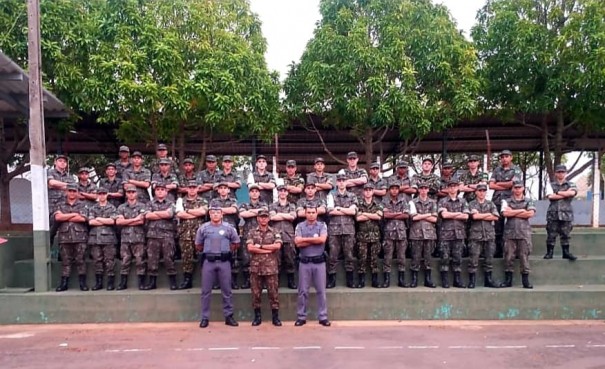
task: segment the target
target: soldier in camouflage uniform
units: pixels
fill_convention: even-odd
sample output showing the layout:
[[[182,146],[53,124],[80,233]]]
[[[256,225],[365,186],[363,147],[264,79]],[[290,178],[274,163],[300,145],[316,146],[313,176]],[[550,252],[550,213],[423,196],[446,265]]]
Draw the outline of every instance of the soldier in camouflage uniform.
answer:
[[[440,189],[436,196],[438,201],[443,198],[449,197],[448,183],[453,179],[454,169],[453,163],[449,160],[445,160],[442,164],[441,174],[440,181]]]
[[[88,223],[90,227],[88,243],[94,262],[96,282],[91,290],[98,290],[103,288],[103,276],[106,271],[107,274],[107,290],[114,290],[116,249],[117,239],[115,231],[115,220],[117,216],[117,210],[115,206],[108,202],[108,188],[101,187],[97,190],[98,202],[88,210]]]
[[[417,190],[418,188],[418,184],[421,183],[428,186],[429,190],[428,197],[434,200],[437,200],[437,193],[439,192],[441,184],[440,179],[437,175],[433,173],[433,159],[429,157],[425,157],[422,162],[422,169],[421,173],[414,176],[412,180],[412,187]]]
[[[487,184],[488,179],[488,175],[479,168],[480,162],[479,156],[475,155],[470,155],[467,160],[468,170],[461,175],[459,179],[461,183],[460,187],[460,191],[464,193],[463,198],[469,203],[476,199],[475,192],[478,184],[481,183]]]
[[[552,259],[557,235],[560,235],[560,242],[562,250],[562,257],[570,261],[574,261],[578,258],[569,251],[570,246],[569,242],[573,224],[574,215],[572,205],[572,201],[577,193],[577,187],[574,183],[566,179],[567,173],[567,169],[564,164],[555,166],[555,178],[547,189],[546,197],[551,201],[547,211],[547,239],[546,243],[547,249],[544,259]]]
[[[359,159],[357,153],[352,151],[347,154],[347,167],[339,171],[339,174],[345,174],[347,179],[345,182],[347,190],[353,193],[358,197],[362,197],[364,184],[368,182],[368,175],[366,170],[358,167],[358,161]]]
[[[152,175],[160,172],[160,162],[162,159],[166,159],[170,160],[170,172],[178,178],[179,172],[178,166],[175,160],[168,157],[168,150],[167,145],[163,144],[158,144],[156,151],[156,158],[154,158],[150,166]]]
[[[59,292],[67,290],[72,264],[76,266],[79,278],[80,290],[87,291],[88,287],[86,283],[86,264],[84,259],[86,250],[88,234],[86,223],[87,212],[86,205],[83,201],[78,200],[78,186],[74,183],[69,183],[66,187],[66,200],[57,204],[54,219],[59,225],[57,234],[58,238],[62,263],[62,273],[61,282],[55,291]]]
[[[208,208],[208,202],[198,195],[198,183],[194,180],[190,180],[187,187],[188,192],[186,196],[178,199],[176,206],[176,216],[179,220],[178,229],[178,237],[181,250],[184,279],[178,288],[181,289],[188,289],[192,288],[193,273],[195,268],[195,238],[197,230],[205,220]]]
[[[412,278],[416,277],[421,265],[421,260],[424,267],[424,287],[435,288],[431,275],[431,257],[437,238],[436,228],[437,218],[437,205],[436,201],[428,196],[430,188],[428,183],[418,182],[416,185],[418,189],[418,196],[409,202],[410,212],[412,219],[409,234],[409,238],[412,249],[412,258],[411,262]]]
[[[256,326],[260,325],[262,321],[261,310],[261,298],[264,283],[267,288],[270,307],[272,311],[272,324],[275,326],[281,326],[282,324],[279,318],[279,299],[278,295],[279,279],[279,251],[282,245],[281,233],[269,226],[269,222],[270,218],[268,209],[264,207],[258,210],[257,223],[257,227],[250,230],[246,244],[248,251],[251,255],[250,270],[250,275],[252,298],[252,306],[254,310],[254,318],[252,322],[252,326]]]
[[[106,176],[99,181],[99,187],[102,187],[108,190],[108,200],[116,209],[123,203],[124,199],[124,192],[122,183],[121,179],[117,175],[117,171],[115,163],[109,163],[106,165],[105,174]]]
[[[296,173],[297,166],[295,160],[288,160],[286,163],[286,174],[282,176],[283,182],[286,187],[288,191],[288,201],[296,206],[297,201],[299,200],[304,189],[304,179],[300,175]]]
[[[70,183],[74,183],[74,179],[69,173],[67,166],[68,166],[68,158],[64,155],[58,155],[55,160],[53,168],[50,168],[47,172],[47,176],[48,180],[47,184],[48,188],[48,202],[50,221],[50,241],[52,245],[53,243],[58,226],[58,224],[54,218],[54,213],[56,212],[58,204],[59,204],[65,201],[66,186]]]
[[[239,175],[233,168],[233,159],[231,155],[224,155],[222,163],[222,168],[219,181],[226,184],[230,192],[229,196],[236,199],[236,191],[241,188],[242,181]],[[220,195],[215,192],[215,199]]]
[[[398,278],[398,287],[417,287],[417,273],[413,273],[411,285],[408,285],[405,281],[405,258],[406,250],[408,245],[406,231],[407,228],[406,223],[410,216],[409,204],[405,194],[400,194],[401,184],[395,175],[389,178],[389,192],[383,199],[384,217],[385,221],[384,234],[384,258],[383,263],[384,279],[383,288],[388,288],[390,285],[390,277],[393,254],[395,252],[397,260]]]
[[[394,177],[400,184],[399,194],[404,195],[407,201],[411,200],[412,195],[416,194],[417,189],[412,186],[412,179],[410,178],[408,173],[409,163],[405,161],[398,161],[396,164],[396,171]]]
[[[133,256],[135,258],[136,266],[136,273],[138,277],[138,287],[141,291],[145,286],[145,274],[146,270],[145,249],[145,233],[144,226],[147,207],[144,203],[138,201],[137,196],[137,186],[130,184],[125,185],[126,202],[118,207],[117,212],[116,225],[121,226],[120,251],[121,258],[120,279],[120,283],[116,290],[123,290],[127,288],[128,275]]]
[[[271,225],[274,229],[281,233],[282,242],[280,267],[286,271],[288,288],[293,289],[297,289],[295,278],[296,265],[295,260],[296,256],[296,252],[294,244],[294,228],[293,223],[296,218],[296,205],[288,201],[288,192],[285,185],[280,185],[277,187],[278,193],[278,200],[269,206]]]
[[[145,216],[148,222],[146,235],[147,243],[147,270],[149,277],[149,282],[144,289],[149,290],[156,289],[160,255],[163,256],[164,265],[169,279],[170,290],[177,290],[176,273],[174,262],[175,245],[174,240],[174,228],[173,219],[175,211],[175,204],[167,196],[167,189],[163,183],[156,183],[154,191],[155,193],[154,199],[148,204],[148,211]]]
[[[151,172],[142,166],[143,162],[142,154],[138,151],[135,151],[132,156],[132,168],[128,169],[123,172],[122,179],[125,190],[127,185],[131,185],[135,186],[137,193],[137,201],[144,204],[148,203],[150,200],[148,189],[151,184]]]
[[[374,161],[370,166],[369,170],[368,183],[372,184],[374,188],[374,197],[377,202],[382,202],[383,198],[387,193],[387,181],[380,177],[380,164]]]
[[[323,158],[318,157],[314,159],[314,172],[308,174],[307,179],[305,183],[309,183],[314,184],[316,189],[316,193],[319,198],[325,202],[327,199],[328,195],[333,188],[330,178],[324,171],[325,167],[325,163]],[[303,215],[299,217],[304,217],[304,211]]]
[[[198,175],[195,171],[195,164],[192,158],[184,158],[182,166],[182,170],[178,177],[178,184],[179,182],[178,192],[181,197],[187,196],[189,192],[188,188],[191,181],[197,182]]]
[[[174,203],[176,202],[177,193],[178,185],[178,179],[176,174],[170,170],[171,163],[170,159],[161,159],[159,163],[159,172],[152,174],[151,182],[151,186],[154,191],[159,184],[163,185],[167,192],[167,200],[168,200]]]
[[[199,173],[197,180],[200,185],[199,192],[202,197],[208,201],[215,197],[215,194],[213,190],[214,184],[219,182],[221,179],[221,175],[220,170],[217,169],[217,159],[215,155],[208,155],[206,158],[206,168]]]
[[[358,269],[358,288],[365,288],[365,278],[367,262],[368,248],[370,252],[370,267],[372,275],[372,287],[379,288],[378,279],[378,255],[381,249],[380,241],[381,237],[380,230],[380,225],[383,215],[383,208],[382,204],[376,201],[373,196],[374,187],[370,182],[363,185],[363,196],[359,200],[357,205],[358,209],[356,217],[358,228],[356,235],[358,256],[357,257],[359,262]]]
[[[330,221],[328,225],[329,245],[329,258],[327,288],[334,288],[336,283],[336,269],[340,252],[342,251],[344,255],[344,267],[346,274],[346,285],[350,288],[355,288],[354,281],[355,259],[354,255],[355,235],[355,216],[357,212],[357,207],[358,199],[353,193],[348,191],[346,187],[346,174],[337,174],[336,182],[337,186],[337,190],[334,194],[334,206],[328,208],[328,214],[330,217]]]
[[[449,196],[440,200],[438,204],[438,213],[443,219],[439,238],[441,245],[441,249],[442,255],[440,265],[442,288],[449,288],[448,273],[450,261],[454,272],[454,279],[453,286],[459,288],[466,288],[461,279],[461,269],[462,255],[466,233],[466,223],[468,219],[470,211],[466,200],[457,198],[459,182],[455,179],[451,179],[448,184],[447,188]]]
[[[239,208],[239,216],[245,221],[242,232],[242,239],[247,242],[249,231],[258,227],[257,219],[258,213],[261,208],[266,208],[268,205],[260,199],[260,194],[261,194],[259,186],[252,184],[249,187],[249,192],[250,202],[248,203],[241,204]],[[240,252],[239,257],[244,280],[241,286],[242,289],[250,288],[250,275],[249,271],[250,265],[250,255],[246,246],[244,244],[239,251]],[[233,277],[237,277],[237,273],[236,275]]]
[[[97,200],[97,196],[96,192],[97,188],[95,184],[89,179],[89,169],[85,167],[81,167],[78,172],[78,182],[79,200],[83,201],[88,207],[93,206]]]
[[[273,203],[273,191],[276,187],[275,179],[272,173],[267,170],[267,158],[263,155],[258,155],[256,159],[256,168],[254,172],[250,174],[247,182],[249,186],[253,184],[257,185],[259,189],[260,193],[260,201],[264,202],[265,204],[269,204]]]
[[[317,209],[317,213],[319,218],[325,217],[327,212],[326,201],[322,199],[318,196],[316,187],[315,183],[311,182],[306,182],[304,190],[305,196],[300,199],[297,203],[296,207],[297,217],[300,219],[306,219],[306,215],[305,210],[306,207],[313,207]]]
[[[499,212],[501,212],[501,203],[503,199],[510,197],[512,193],[511,191],[514,181],[522,181],[522,173],[519,167],[513,164],[512,163],[512,152],[509,150],[504,150],[499,154],[500,162],[500,166],[496,167],[493,172],[489,181],[489,188],[493,190],[492,200],[496,206]],[[494,257],[499,258],[503,257],[503,241],[504,217],[502,217],[495,223],[496,243],[496,249]]]
[[[132,168],[132,164],[130,158],[130,151],[129,147],[125,146],[120,146],[119,151],[119,159],[114,162],[116,169],[117,173],[117,177],[121,180],[123,179],[123,175],[124,171]]]
[[[221,208],[222,221],[229,224],[237,231],[239,228],[239,211],[237,201],[235,197],[230,196],[230,190],[226,182],[220,182],[216,184],[215,189],[219,196],[210,202],[216,206]],[[239,286],[237,282],[240,266],[240,260],[238,260],[237,256],[239,248],[233,252],[233,256],[231,259],[231,271],[232,275],[231,282],[231,289],[239,289]]]
[[[469,281],[468,288],[474,288],[476,281],[476,272],[478,267],[479,259],[481,252],[485,256],[484,265],[484,287],[496,288],[497,286],[492,277],[492,266],[493,256],[495,249],[495,234],[493,222],[499,220],[499,214],[495,205],[491,201],[486,199],[487,185],[484,183],[478,183],[475,188],[475,199],[469,203],[470,215],[470,229],[468,233],[468,242],[470,251],[470,255],[468,268],[469,276]]]
[[[505,280],[501,283],[500,287],[512,287],[512,277],[515,257],[519,257],[523,288],[532,289],[533,287],[529,280],[530,267],[529,262],[529,256],[532,250],[530,218],[534,216],[536,209],[533,201],[524,195],[524,185],[522,181],[514,181],[512,191],[512,197],[502,200],[502,216],[506,218],[504,234],[505,272]]]

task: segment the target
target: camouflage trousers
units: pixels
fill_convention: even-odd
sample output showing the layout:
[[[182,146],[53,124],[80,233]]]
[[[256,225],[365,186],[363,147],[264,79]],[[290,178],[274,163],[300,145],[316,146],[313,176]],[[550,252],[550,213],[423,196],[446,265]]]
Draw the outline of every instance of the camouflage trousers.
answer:
[[[60,252],[62,260],[62,277],[69,277],[71,273],[72,264],[75,264],[79,276],[80,275],[86,275],[86,270],[85,255],[87,244],[85,243],[60,243]]]
[[[529,274],[530,272],[529,256],[532,250],[532,245],[531,240],[527,239],[505,239],[504,248],[505,268],[505,272],[514,272],[514,261],[517,255],[520,261],[520,269],[522,274]]]
[[[450,263],[454,272],[461,272],[462,253],[464,248],[464,239],[459,239],[457,240],[440,241],[441,249],[440,271],[445,271],[446,273],[449,269]]]
[[[158,276],[159,262],[161,256],[163,256],[163,260],[167,275],[176,275],[176,271],[175,267],[174,258],[175,249],[174,238],[170,237],[165,238],[149,238],[147,241],[147,269],[149,276]]]
[[[296,253],[295,246],[292,242],[284,242],[280,250],[280,258],[278,258],[279,270],[284,270],[287,274],[295,273],[296,262],[295,264]]]
[[[357,245],[358,273],[366,273],[367,267],[368,249],[370,253],[370,267],[371,273],[379,273],[378,262],[378,256],[381,249],[380,240],[372,241],[362,241],[358,240]]]
[[[232,266],[232,273],[235,274],[239,273],[240,269],[243,272],[249,272],[250,268],[250,261],[251,257],[244,240],[243,239],[237,250],[233,253]]]
[[[192,274],[194,271],[196,263],[195,260],[195,248],[193,240],[189,238],[179,238],[179,245],[181,250],[182,268],[184,273],[188,273]]]
[[[476,273],[478,268],[479,258],[483,250],[484,258],[484,272],[491,272],[493,268],[493,258],[495,250],[495,239],[486,241],[478,240],[468,240],[469,256],[468,273]]]
[[[145,275],[146,269],[145,251],[145,247],[144,243],[134,243],[122,241],[120,249],[121,261],[120,275],[128,275],[130,270],[130,265],[134,256],[136,267],[136,275]]]
[[[397,263],[397,270],[401,272],[405,271],[405,256],[408,244],[407,239],[401,240],[396,240],[384,239],[384,249],[383,270],[386,274],[391,272],[391,268],[393,256],[393,252],[395,251]]]
[[[350,272],[354,270],[354,264],[355,260],[354,255],[355,239],[355,235],[351,234],[345,235],[329,235],[329,253],[328,274],[335,274],[340,252],[342,251],[344,255],[344,270]]]
[[[562,247],[569,246],[570,235],[573,228],[573,224],[569,221],[551,220],[547,220],[546,230],[547,232],[547,236],[546,245],[554,248],[556,241],[557,236],[561,237],[560,238],[560,243]]]
[[[252,299],[252,309],[260,309],[261,305],[262,288],[263,280],[266,284],[268,293],[269,300],[269,304],[272,309],[279,309],[278,286],[279,282],[279,278],[278,274],[266,275],[260,275],[256,273],[251,273],[250,278],[250,284]]]
[[[432,270],[431,261],[431,255],[435,247],[435,240],[410,240],[412,252],[412,257],[410,269],[413,271],[420,271],[421,263],[425,270]]]
[[[108,276],[115,276],[115,269],[116,247],[114,244],[91,244],[90,247],[91,255],[94,262],[94,266],[95,274],[102,275],[106,271]]]

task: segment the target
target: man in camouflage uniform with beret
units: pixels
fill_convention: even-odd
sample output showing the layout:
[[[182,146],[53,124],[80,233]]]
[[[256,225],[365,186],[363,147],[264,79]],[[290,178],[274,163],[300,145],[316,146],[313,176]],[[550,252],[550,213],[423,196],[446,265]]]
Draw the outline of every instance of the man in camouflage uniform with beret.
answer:
[[[159,171],[152,174],[151,181],[151,186],[153,191],[160,183],[166,189],[167,193],[166,199],[174,203],[176,202],[177,193],[178,187],[178,179],[176,174],[172,172],[170,167],[172,163],[170,159],[161,159],[159,162]]]
[[[333,207],[328,207],[328,213],[330,220],[328,225],[329,245],[329,258],[327,288],[334,288],[336,283],[336,271],[339,255],[342,250],[344,256],[344,267],[346,274],[346,285],[350,288],[355,288],[354,282],[355,260],[354,254],[355,236],[355,216],[357,212],[357,208],[358,198],[346,188],[346,175],[341,173],[336,176],[337,191],[333,194],[334,202]]]
[[[119,151],[119,159],[113,162],[116,168],[117,173],[117,177],[121,180],[123,179],[123,175],[124,171],[132,168],[132,163],[130,159],[130,151],[129,147],[125,146],[120,146]]]
[[[62,273],[61,282],[55,291],[59,292],[67,290],[72,264],[76,266],[79,278],[80,290],[87,291],[88,287],[86,283],[86,264],[84,259],[87,245],[88,231],[86,224],[87,220],[87,213],[86,204],[78,199],[78,186],[74,183],[69,183],[66,187],[66,196],[65,200],[57,204],[54,219],[59,225],[57,234],[59,243],[62,266]]]
[[[260,199],[263,203],[267,204],[271,204],[273,201],[273,191],[276,187],[276,182],[273,174],[267,170],[267,159],[265,155],[258,155],[256,159],[256,164],[255,169],[249,176],[247,183],[250,185],[254,184],[257,185],[260,192]]]
[[[64,155],[58,155],[55,159],[53,168],[50,168],[47,172],[48,201],[50,224],[50,239],[51,245],[54,241],[55,235],[59,224],[54,220],[54,214],[58,204],[65,200],[66,192],[66,188],[69,183],[74,183],[73,177],[69,174],[68,167],[68,158]]]
[[[184,197],[188,195],[189,191],[188,190],[189,182],[193,181],[197,183],[198,174],[195,171],[195,164],[192,158],[185,158],[182,165],[182,169],[178,177],[178,184],[179,182],[178,191],[180,197]]]
[[[495,248],[495,232],[493,223],[499,219],[499,214],[495,205],[491,201],[486,199],[487,185],[484,183],[478,183],[475,188],[475,199],[469,203],[470,217],[470,228],[468,232],[469,258],[468,270],[469,274],[469,281],[468,288],[474,288],[476,283],[476,274],[478,267],[480,254],[483,252],[484,258],[484,286],[494,288],[498,287],[492,279],[493,259]]]
[[[530,267],[529,260],[529,256],[532,250],[531,227],[529,220],[535,215],[536,209],[534,201],[524,195],[524,182],[514,180],[511,197],[502,200],[502,216],[506,218],[504,234],[505,281],[500,284],[500,287],[512,287],[512,276],[514,268],[514,261],[517,256],[520,261],[520,266],[523,288],[532,289],[533,287],[529,280]]]
[[[173,219],[175,211],[175,204],[168,197],[166,186],[162,183],[156,183],[154,191],[155,193],[154,199],[148,204],[148,211],[144,217],[148,220],[146,237],[147,241],[147,270],[149,277],[149,281],[144,290],[151,290],[157,288],[157,280],[160,256],[163,256],[164,265],[169,279],[169,285],[171,290],[177,290],[176,273],[174,262],[175,245],[174,240],[174,226]]]
[[[409,177],[408,168],[409,170],[409,162],[401,160],[396,163],[396,169],[394,175],[391,177],[396,179],[400,184],[399,194],[403,195],[407,201],[411,200],[412,195],[416,194],[417,189],[413,187],[412,178]]]
[[[153,160],[150,166],[152,175],[160,172],[160,163],[164,158],[170,161],[169,167],[170,167],[169,171],[176,176],[178,176],[179,172],[178,166],[175,160],[171,159],[168,155],[168,148],[166,144],[158,144],[156,151],[156,156]]]
[[[412,180],[412,187],[417,190],[419,183],[421,183],[428,186],[429,190],[428,195],[430,199],[437,200],[437,193],[439,192],[441,184],[440,178],[433,172],[434,163],[432,158],[427,157],[423,159],[421,166],[421,173],[414,176]]]
[[[208,208],[208,202],[198,195],[198,183],[194,180],[190,180],[187,187],[187,195],[177,200],[176,209],[176,216],[179,220],[178,229],[178,237],[181,250],[183,274],[183,282],[179,285],[178,289],[188,289],[192,288],[193,273],[195,268],[195,238],[197,230],[205,220]]]
[[[138,277],[138,287],[141,291],[145,286],[146,261],[145,258],[145,232],[144,228],[145,220],[145,215],[147,211],[147,206],[143,203],[138,201],[137,194],[137,186],[130,184],[125,184],[126,202],[118,207],[117,212],[116,225],[121,226],[120,251],[121,260],[120,277],[120,283],[116,290],[122,290],[127,289],[127,284],[130,267],[133,257],[135,258],[136,268],[136,273]]]
[[[324,171],[325,167],[325,163],[323,157],[318,157],[314,159],[314,171],[308,174],[307,178],[305,183],[310,183],[315,185],[316,193],[319,198],[325,202],[327,199],[328,195],[333,188],[330,178]],[[304,218],[304,213],[298,217]],[[302,195],[301,198],[305,196],[306,195]]]
[[[108,190],[108,200],[116,209],[123,203],[124,199],[124,192],[122,183],[121,178],[117,176],[117,171],[116,167],[114,163],[107,163],[105,171],[105,177],[100,180],[99,184],[99,188],[102,187]]]
[[[258,185],[252,184],[249,187],[249,195],[250,199],[249,203],[241,204],[239,208],[239,216],[245,221],[242,232],[242,239],[247,242],[249,232],[258,226],[257,219],[258,213],[261,208],[267,208],[268,205],[260,198],[261,193]],[[240,255],[241,267],[244,281],[241,286],[242,289],[250,288],[250,274],[249,270],[250,266],[250,255],[246,246],[244,244],[240,249]]]
[[[95,205],[88,209],[88,223],[90,227],[88,240],[88,244],[94,262],[95,274],[95,284],[92,288],[93,291],[103,288],[103,278],[105,271],[107,274],[107,290],[114,290],[115,274],[115,264],[117,239],[115,229],[115,220],[117,216],[117,210],[115,206],[108,201],[108,189],[104,187],[100,187],[97,191],[98,201]]]
[[[406,231],[407,228],[406,223],[410,216],[410,211],[408,201],[405,194],[400,194],[401,182],[394,176],[389,178],[388,185],[388,194],[383,199],[384,217],[385,221],[384,232],[384,258],[383,263],[384,281],[382,287],[387,289],[390,285],[390,277],[393,254],[395,252],[397,260],[398,278],[398,287],[410,287],[405,281],[405,256],[408,245]],[[413,277],[411,287],[417,287],[417,272],[414,279]]]
[[[151,185],[151,172],[147,169],[143,167],[143,158],[141,152],[135,151],[132,155],[132,168],[124,170],[122,177],[122,181],[125,189],[129,185],[135,186],[137,193],[137,201],[144,204],[149,203],[150,199],[148,190]]]
[[[416,279],[421,266],[421,261],[424,268],[424,286],[431,288],[436,287],[432,280],[431,257],[437,238],[436,227],[438,212],[436,201],[428,196],[430,188],[428,183],[418,182],[416,185],[418,189],[418,196],[409,202],[410,212],[412,219],[409,234],[409,238],[412,249],[412,258],[411,262],[412,280]],[[412,283],[409,287],[415,287]]]
[[[550,185],[547,189],[546,197],[551,201],[547,211],[547,223],[546,227],[547,233],[547,239],[546,243],[547,249],[544,259],[552,259],[557,236],[559,236],[562,250],[562,257],[570,261],[574,261],[578,258],[569,251],[570,245],[570,234],[573,228],[573,223],[574,215],[572,205],[572,200],[577,194],[577,187],[574,183],[566,179],[567,173],[567,169],[564,164],[555,166],[555,176],[554,180],[550,181]]]
[[[288,201],[288,191],[285,185],[280,185],[277,187],[278,193],[278,200],[269,206],[271,225],[276,231],[280,232],[282,240],[280,267],[286,271],[288,288],[293,289],[298,289],[295,280],[296,262],[295,264],[296,252],[294,242],[294,228],[293,223],[296,218],[296,205]]]
[[[348,191],[353,192],[357,197],[362,197],[363,193],[363,188],[364,184],[368,182],[368,175],[366,170],[358,167],[358,161],[359,159],[357,153],[352,151],[347,154],[347,167],[339,171],[339,174],[345,174],[346,178],[347,178],[345,182]]]
[[[95,184],[89,179],[89,174],[90,170],[86,167],[81,167],[78,172],[78,183],[79,199],[85,203],[88,207],[92,206],[96,203],[97,199],[97,194],[96,192],[97,188]]]
[[[224,155],[222,162],[222,169],[219,175],[219,182],[225,183],[230,191],[229,197],[236,198],[236,191],[241,188],[242,181],[240,175],[233,168],[233,157],[230,155]],[[220,195],[215,191],[215,199]]]
[[[440,189],[437,194],[437,198],[438,202],[441,199],[449,196],[448,183],[453,179],[454,171],[454,167],[453,163],[449,160],[444,160],[442,163],[441,173],[440,180]]]
[[[296,208],[297,216],[300,219],[305,219],[306,217],[305,208],[310,206],[316,208],[318,216],[320,219],[326,216],[327,210],[326,204],[326,200],[322,199],[318,196],[317,191],[316,184],[312,182],[305,183],[304,191],[305,195],[298,200]]]
[[[279,299],[278,295],[279,279],[279,251],[282,245],[281,233],[269,226],[270,215],[268,209],[264,207],[258,210],[257,221],[257,226],[249,231],[246,243],[248,251],[251,255],[250,268],[250,281],[252,296],[252,306],[254,310],[254,318],[252,322],[252,326],[257,326],[262,323],[261,308],[261,299],[263,284],[265,284],[268,292],[269,302],[272,312],[272,323],[276,326],[281,326],[282,324],[279,318]]]
[[[199,190],[200,195],[206,200],[209,201],[215,197],[214,188],[214,184],[221,181],[221,174],[218,168],[217,159],[215,155],[206,155],[206,168],[199,173],[197,180],[200,185]]]
[[[286,174],[282,176],[283,182],[288,192],[288,201],[296,206],[297,201],[299,200],[304,189],[304,179],[296,172],[297,168],[295,160],[288,160],[286,163]]]
[[[479,167],[480,163],[480,159],[478,155],[469,155],[467,162],[468,170],[461,175],[459,179],[461,183],[460,190],[463,194],[464,199],[469,203],[476,198],[475,193],[478,184],[481,183],[487,184],[488,179],[488,175],[482,171]]]
[[[369,170],[368,183],[372,183],[374,190],[374,197],[376,201],[381,202],[383,198],[387,193],[387,184],[386,180],[380,177],[380,164],[374,161],[370,166]]]
[[[380,225],[383,215],[383,208],[382,204],[375,200],[373,196],[374,187],[370,182],[363,185],[363,196],[358,200],[356,219],[358,226],[356,234],[358,257],[358,288],[365,288],[365,277],[367,265],[368,251],[370,252],[370,267],[372,275],[372,287],[379,288],[378,277],[379,268],[378,267],[378,257],[381,247],[380,242],[381,236],[380,229]]]

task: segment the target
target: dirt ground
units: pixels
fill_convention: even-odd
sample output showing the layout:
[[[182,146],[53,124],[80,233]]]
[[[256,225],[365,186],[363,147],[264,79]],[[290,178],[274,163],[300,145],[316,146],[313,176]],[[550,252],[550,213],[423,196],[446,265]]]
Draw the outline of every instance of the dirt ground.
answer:
[[[601,322],[580,322],[576,321],[534,322],[395,322],[335,322],[328,329],[311,320],[304,327],[294,327],[292,322],[285,322],[283,327],[274,327],[266,320],[260,327],[251,327],[249,322],[241,322],[238,328],[228,327],[221,322],[212,321],[208,329],[199,329],[197,323],[38,325],[0,326],[0,368],[65,368],[121,368],[276,368],[362,368],[366,369],[407,368],[482,368],[563,368],[568,369],[605,368],[605,324]]]

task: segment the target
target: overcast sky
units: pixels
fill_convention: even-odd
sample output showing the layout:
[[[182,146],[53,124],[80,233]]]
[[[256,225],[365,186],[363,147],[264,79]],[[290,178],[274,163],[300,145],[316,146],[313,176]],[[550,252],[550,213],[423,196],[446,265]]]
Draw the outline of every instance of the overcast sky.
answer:
[[[303,52],[307,42],[312,37],[315,24],[320,18],[318,5],[320,0],[250,0],[252,11],[258,14],[262,23],[263,33],[268,43],[266,58],[270,70],[277,70],[280,74],[281,79],[285,78],[289,65],[293,62],[298,62]],[[435,2],[445,4],[449,9],[458,26],[468,36],[471,28],[474,24],[477,11],[485,4],[485,0],[432,0]]]

